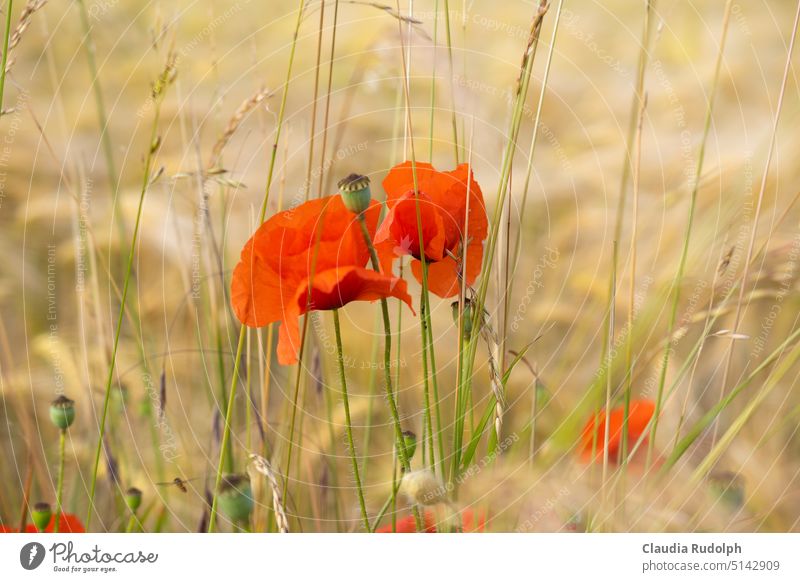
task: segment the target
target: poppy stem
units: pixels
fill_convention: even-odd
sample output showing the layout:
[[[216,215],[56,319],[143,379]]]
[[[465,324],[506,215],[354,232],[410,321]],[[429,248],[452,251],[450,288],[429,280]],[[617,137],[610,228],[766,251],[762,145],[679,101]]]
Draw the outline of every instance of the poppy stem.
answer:
[[[363,521],[367,532],[371,532],[370,524],[365,502],[362,484],[360,476],[352,432],[352,425],[343,355],[340,325],[338,310],[334,308],[333,315],[335,337],[337,352],[336,356],[342,394],[343,403],[345,415],[345,428],[347,443],[357,489],[359,504]]]
[[[208,527],[208,533],[213,532],[215,526],[219,491],[222,480],[223,466],[225,466],[230,439],[233,405],[235,399],[238,382],[239,370],[243,352],[244,342],[246,335],[246,327],[243,325],[240,330],[229,395],[228,399],[224,426],[222,440],[220,447],[220,455],[218,463]]]
[[[387,301],[383,297],[380,301],[383,320],[385,345],[384,354],[384,377],[386,394],[394,426],[396,446],[402,473],[410,471],[410,463],[406,451],[402,434],[402,429],[391,377],[391,327]],[[381,272],[380,263],[362,212],[357,217],[365,242],[369,252],[372,266],[376,272]],[[423,523],[418,509],[415,505],[412,509],[417,530],[422,531]],[[392,504],[395,504],[395,492],[393,488],[392,495]]]
[[[59,439],[59,465],[56,496],[56,510],[54,522],[54,533],[59,533],[60,520],[62,509],[63,483],[64,479],[65,453],[66,429],[61,429]]]

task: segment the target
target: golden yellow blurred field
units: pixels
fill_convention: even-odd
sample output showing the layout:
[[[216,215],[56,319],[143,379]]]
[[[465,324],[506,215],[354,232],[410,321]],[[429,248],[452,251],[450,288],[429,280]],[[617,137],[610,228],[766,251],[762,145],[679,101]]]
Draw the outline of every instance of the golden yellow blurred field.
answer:
[[[113,381],[91,530],[123,531],[129,521],[121,494],[132,485],[143,491],[141,529],[194,532],[207,524],[240,326],[229,306],[230,274],[258,221],[273,151],[277,157],[266,216],[336,190],[337,180],[355,171],[370,177],[377,200],[388,169],[412,155],[443,170],[469,160],[494,217],[521,63],[538,1],[405,0],[398,5],[340,0],[140,3],[127,0],[49,1],[27,16],[16,46],[12,40],[0,121],[0,383],[0,523],[17,525],[29,502],[55,503],[59,436],[47,417],[50,401],[62,392],[74,400],[77,414],[66,440],[64,509],[84,519],[126,268],[143,183],[146,189]],[[796,6],[792,1],[654,0],[646,25],[647,2],[551,0],[533,62],[491,271],[486,306],[501,365],[531,344],[505,385],[506,410],[500,447],[484,438],[449,507],[484,514],[488,531],[800,531],[800,403],[797,358],[800,165],[797,160],[800,107],[796,53],[781,92]],[[250,472],[256,503],[251,528],[275,530],[271,488],[247,462],[250,451],[270,458],[282,484],[289,441],[294,449],[284,500],[292,531],[355,531],[361,526],[347,450],[329,313],[312,315],[302,371],[277,365],[266,328],[248,333],[231,428],[233,470]],[[375,305],[358,302],[341,310],[355,440],[369,513],[376,516],[392,487],[394,434],[382,390],[380,313]],[[670,353],[652,465],[636,458],[626,467],[581,463],[576,448],[584,424],[598,407],[620,404],[630,374],[633,398],[657,399],[665,347]],[[402,338],[393,372],[404,426],[425,440],[419,285],[406,272],[418,317],[390,302],[393,328]],[[432,327],[447,447],[453,425],[459,351],[450,300],[431,297]],[[471,436],[492,396],[488,346],[479,341],[466,430]],[[668,331],[701,148],[705,151],[673,333]],[[703,132],[723,27],[727,32],[708,136]],[[650,30],[643,70],[645,105],[635,99],[644,27]],[[701,427],[704,416],[740,385],[741,390]],[[681,457],[670,463],[678,445],[699,426]],[[191,478],[185,494],[163,482]],[[297,427],[289,437],[297,377]],[[172,54],[168,84],[156,85]],[[398,516],[408,515],[408,499],[399,497]],[[13,4],[12,31],[25,6]],[[536,135],[527,194],[525,174]],[[419,449],[411,465],[424,467]]]

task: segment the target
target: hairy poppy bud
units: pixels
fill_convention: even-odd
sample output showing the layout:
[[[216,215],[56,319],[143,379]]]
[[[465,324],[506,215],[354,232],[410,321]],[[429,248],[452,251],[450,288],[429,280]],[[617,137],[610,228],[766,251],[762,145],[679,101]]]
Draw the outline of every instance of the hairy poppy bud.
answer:
[[[411,431],[406,430],[402,434],[405,451],[406,458],[409,462],[412,459],[415,453],[417,444],[417,438],[415,434]]]
[[[417,505],[435,505],[439,503],[447,501],[447,488],[428,468],[407,473],[402,477],[401,487],[407,496]]]
[[[371,201],[370,181],[367,176],[356,174],[351,174],[338,182],[339,191],[344,204],[347,209],[356,214],[360,214],[368,209]]]
[[[132,487],[126,490],[125,497],[125,502],[127,506],[131,511],[135,513],[141,505],[142,497],[142,491],[134,487]]]
[[[472,333],[473,315],[473,309],[471,301],[465,298],[463,306],[463,335],[464,339],[470,339]],[[459,324],[459,302],[455,301],[451,305],[453,320],[457,327]],[[479,329],[481,324],[479,320]]]
[[[52,423],[58,428],[65,431],[73,423],[75,416],[74,401],[62,395],[51,402],[49,412]]]
[[[31,513],[31,517],[38,531],[43,531],[48,526],[52,516],[51,506],[45,502],[40,502],[35,504]]]
[[[230,474],[224,476],[220,487],[218,501],[220,509],[233,521],[244,521],[248,519],[254,507],[254,500],[249,477],[245,474]]]
[[[746,496],[745,485],[743,479],[734,473],[727,471],[721,471],[710,476],[710,488],[718,497],[731,506],[738,509],[743,506]]]

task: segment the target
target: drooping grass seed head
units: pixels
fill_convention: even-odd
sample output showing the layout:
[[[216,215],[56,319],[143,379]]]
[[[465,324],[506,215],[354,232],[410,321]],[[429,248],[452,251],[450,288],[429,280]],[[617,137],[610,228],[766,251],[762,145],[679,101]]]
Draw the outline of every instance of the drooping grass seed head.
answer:
[[[401,489],[414,504],[428,506],[448,501],[448,491],[446,486],[428,469],[415,470],[404,475],[401,482]]]
[[[52,516],[51,506],[45,502],[37,502],[34,506],[31,512],[31,517],[38,531],[44,531],[49,524]]]
[[[405,450],[406,459],[410,462],[414,455],[416,450],[417,444],[417,438],[414,432],[407,430],[402,432],[403,443]]]
[[[244,521],[248,519],[254,507],[254,500],[249,476],[245,474],[228,474],[223,477],[218,495],[218,501],[220,509],[233,521]]]
[[[49,412],[52,423],[61,430],[65,430],[71,426],[75,418],[75,414],[74,401],[62,395],[51,402]]]
[[[126,490],[125,497],[125,502],[128,508],[134,513],[137,511],[141,504],[142,498],[142,491],[134,487],[132,487]]]
[[[359,215],[368,209],[371,201],[370,181],[367,176],[356,174],[351,174],[338,182],[338,186],[341,197],[346,208],[352,212]]]

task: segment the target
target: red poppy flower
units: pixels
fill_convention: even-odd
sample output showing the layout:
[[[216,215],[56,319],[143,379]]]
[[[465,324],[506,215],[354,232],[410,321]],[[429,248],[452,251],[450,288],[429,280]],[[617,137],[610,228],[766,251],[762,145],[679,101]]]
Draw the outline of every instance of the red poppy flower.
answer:
[[[468,508],[461,512],[462,522],[462,528],[464,533],[482,533],[485,528],[485,515],[480,513],[476,521],[474,511]],[[393,532],[391,523],[375,530],[376,533],[416,533],[416,529],[415,520],[413,515],[409,515],[396,521],[395,528],[397,531]],[[436,524],[434,516],[431,512],[425,512],[423,516],[424,526],[424,533],[436,533]]]
[[[85,533],[85,529],[78,517],[73,514],[66,513],[62,513],[59,525],[59,533]],[[0,533],[20,533],[18,529],[0,524]],[[55,526],[55,515],[53,515],[44,531],[46,533],[53,533]],[[37,533],[38,531],[33,524],[28,524],[23,533]]]
[[[369,258],[369,252],[355,215],[346,209],[339,195],[314,200],[273,216],[260,227],[243,248],[240,260],[233,272],[231,291],[232,306],[239,320],[249,327],[260,327],[273,322],[282,322],[279,332],[278,361],[286,366],[297,361],[300,343],[298,317],[308,311],[335,309],[354,301],[396,297],[411,305],[405,281],[364,268]],[[380,212],[380,204],[372,202],[364,214],[368,232],[373,237]]]
[[[602,461],[604,453],[606,418],[606,411],[602,410],[589,420],[582,431],[580,449],[581,459],[585,462],[590,462],[592,458],[592,451],[595,450],[595,461]],[[628,429],[628,447],[633,447],[647,430],[655,409],[655,403],[650,400],[643,399],[630,401]],[[610,412],[608,420],[609,429],[608,448],[608,458],[615,462],[620,449],[624,424],[625,408],[621,406],[614,409]],[[645,436],[643,443],[647,441]]]
[[[418,195],[414,194],[414,176],[411,162],[405,162],[391,169],[383,183],[389,211],[376,236],[375,240],[384,269],[388,272],[394,259],[408,253],[414,258],[411,264],[413,274],[418,281],[422,280],[421,261],[423,251],[420,247],[419,224],[417,218],[417,203],[419,208],[424,254],[428,267],[428,290],[441,297],[451,297],[457,294],[460,286],[459,271],[463,268],[467,284],[471,284],[481,271],[483,244],[488,232],[488,223],[482,193],[467,164],[461,164],[453,172],[440,172],[428,163],[415,163]],[[466,253],[461,247],[465,233],[467,238]]]

